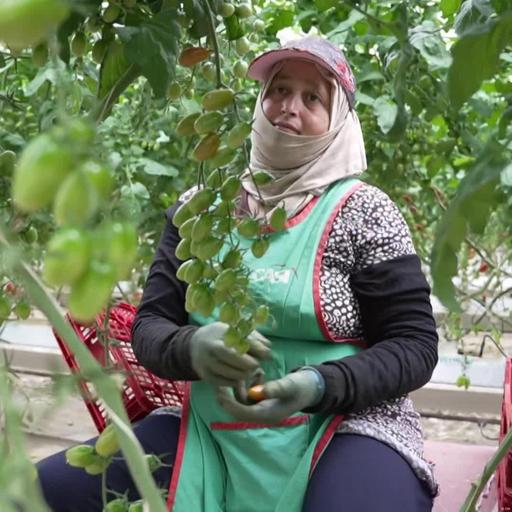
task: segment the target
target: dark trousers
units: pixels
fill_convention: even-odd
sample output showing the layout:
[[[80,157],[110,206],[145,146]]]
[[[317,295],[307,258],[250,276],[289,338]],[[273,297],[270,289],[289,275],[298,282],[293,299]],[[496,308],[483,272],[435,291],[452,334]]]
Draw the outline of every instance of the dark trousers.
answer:
[[[416,477],[409,465],[397,452],[381,442],[359,435],[344,434],[335,436],[323,454],[310,480],[304,502],[304,512],[430,512],[432,508],[432,498],[427,490]],[[50,508],[55,512],[102,512],[101,486],[101,476],[90,476],[81,469],[74,468],[66,464],[64,452],[60,452],[41,461],[37,464],[43,494]],[[134,431],[146,453],[153,453],[162,457],[163,462],[172,465],[176,451],[180,419],[171,415],[150,415],[134,426]],[[126,465],[119,454],[107,469],[107,488],[121,494],[126,493],[131,502],[139,497]],[[172,468],[162,467],[153,474],[159,487],[168,490]],[[115,493],[108,493],[108,500],[115,498]],[[94,438],[87,442],[94,444]]]

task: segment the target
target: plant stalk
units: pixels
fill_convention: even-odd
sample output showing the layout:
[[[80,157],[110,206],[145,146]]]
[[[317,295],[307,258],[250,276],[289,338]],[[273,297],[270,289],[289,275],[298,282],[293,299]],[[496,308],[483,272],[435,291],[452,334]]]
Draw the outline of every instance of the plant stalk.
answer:
[[[166,508],[161,498],[160,493],[145,461],[143,450],[131,429],[130,422],[123,404],[116,383],[104,371],[86,347],[79,339],[70,325],[61,314],[59,306],[56,301],[45,289],[39,278],[28,264],[19,258],[12,258],[6,257],[6,262],[11,271],[18,275],[33,302],[43,313],[57,332],[66,342],[79,362],[82,376],[93,383],[99,396],[107,409],[112,412],[115,418],[115,426],[121,448],[138,491],[148,504],[152,512],[166,512]],[[13,249],[0,227],[0,249],[7,252]]]

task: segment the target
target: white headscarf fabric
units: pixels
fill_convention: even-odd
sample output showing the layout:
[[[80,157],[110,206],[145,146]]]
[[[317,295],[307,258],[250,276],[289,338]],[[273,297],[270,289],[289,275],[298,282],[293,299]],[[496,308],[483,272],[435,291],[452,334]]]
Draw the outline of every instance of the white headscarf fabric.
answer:
[[[328,131],[321,135],[307,136],[293,134],[279,130],[266,117],[262,108],[262,102],[273,79],[282,67],[282,63],[277,63],[257,98],[251,136],[252,148],[250,158],[250,165],[253,172],[265,169],[274,179],[267,184],[256,187],[247,170],[242,177],[242,185],[247,194],[247,205],[250,215],[262,220],[277,207],[284,207],[289,218],[295,215],[315,196],[319,196],[333,183],[343,178],[359,174],[366,169],[366,158],[363,138],[359,120],[355,111],[350,109],[347,98],[338,81],[326,70],[320,66],[316,66],[320,73],[327,79],[331,86],[330,125]]]

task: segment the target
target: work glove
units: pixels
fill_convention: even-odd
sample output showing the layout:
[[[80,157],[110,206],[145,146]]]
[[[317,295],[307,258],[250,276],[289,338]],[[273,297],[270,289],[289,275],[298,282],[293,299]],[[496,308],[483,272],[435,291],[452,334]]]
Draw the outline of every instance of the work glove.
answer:
[[[324,394],[325,383],[321,374],[314,368],[305,367],[280,379],[267,382],[263,386],[262,392],[264,399],[254,404],[242,403],[247,401],[246,397],[241,397],[239,386],[234,396],[231,389],[224,387],[217,388],[217,399],[220,405],[231,415],[241,421],[263,423],[276,423],[299,411],[315,405],[320,402]]]
[[[259,364],[259,360],[271,358],[271,342],[262,335],[256,331],[251,332],[247,338],[249,349],[246,354],[241,354],[231,347],[226,346],[223,337],[229,326],[221,322],[215,322],[198,328],[190,340],[191,349],[191,363],[194,370],[199,377],[215,386],[237,386],[242,381],[252,382],[255,375],[263,373]]]

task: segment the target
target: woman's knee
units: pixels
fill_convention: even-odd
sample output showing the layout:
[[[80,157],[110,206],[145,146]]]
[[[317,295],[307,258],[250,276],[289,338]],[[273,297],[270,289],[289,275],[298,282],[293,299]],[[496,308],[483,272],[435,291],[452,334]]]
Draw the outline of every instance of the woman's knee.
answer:
[[[394,512],[398,510],[406,510],[410,512],[428,512],[432,510],[433,499],[426,486],[421,483],[406,460],[392,448],[381,442],[364,436],[348,434],[341,434],[335,436],[323,454],[311,477],[305,499],[304,512],[323,512],[338,511],[341,503],[345,512],[363,512],[377,510],[381,512]]]

